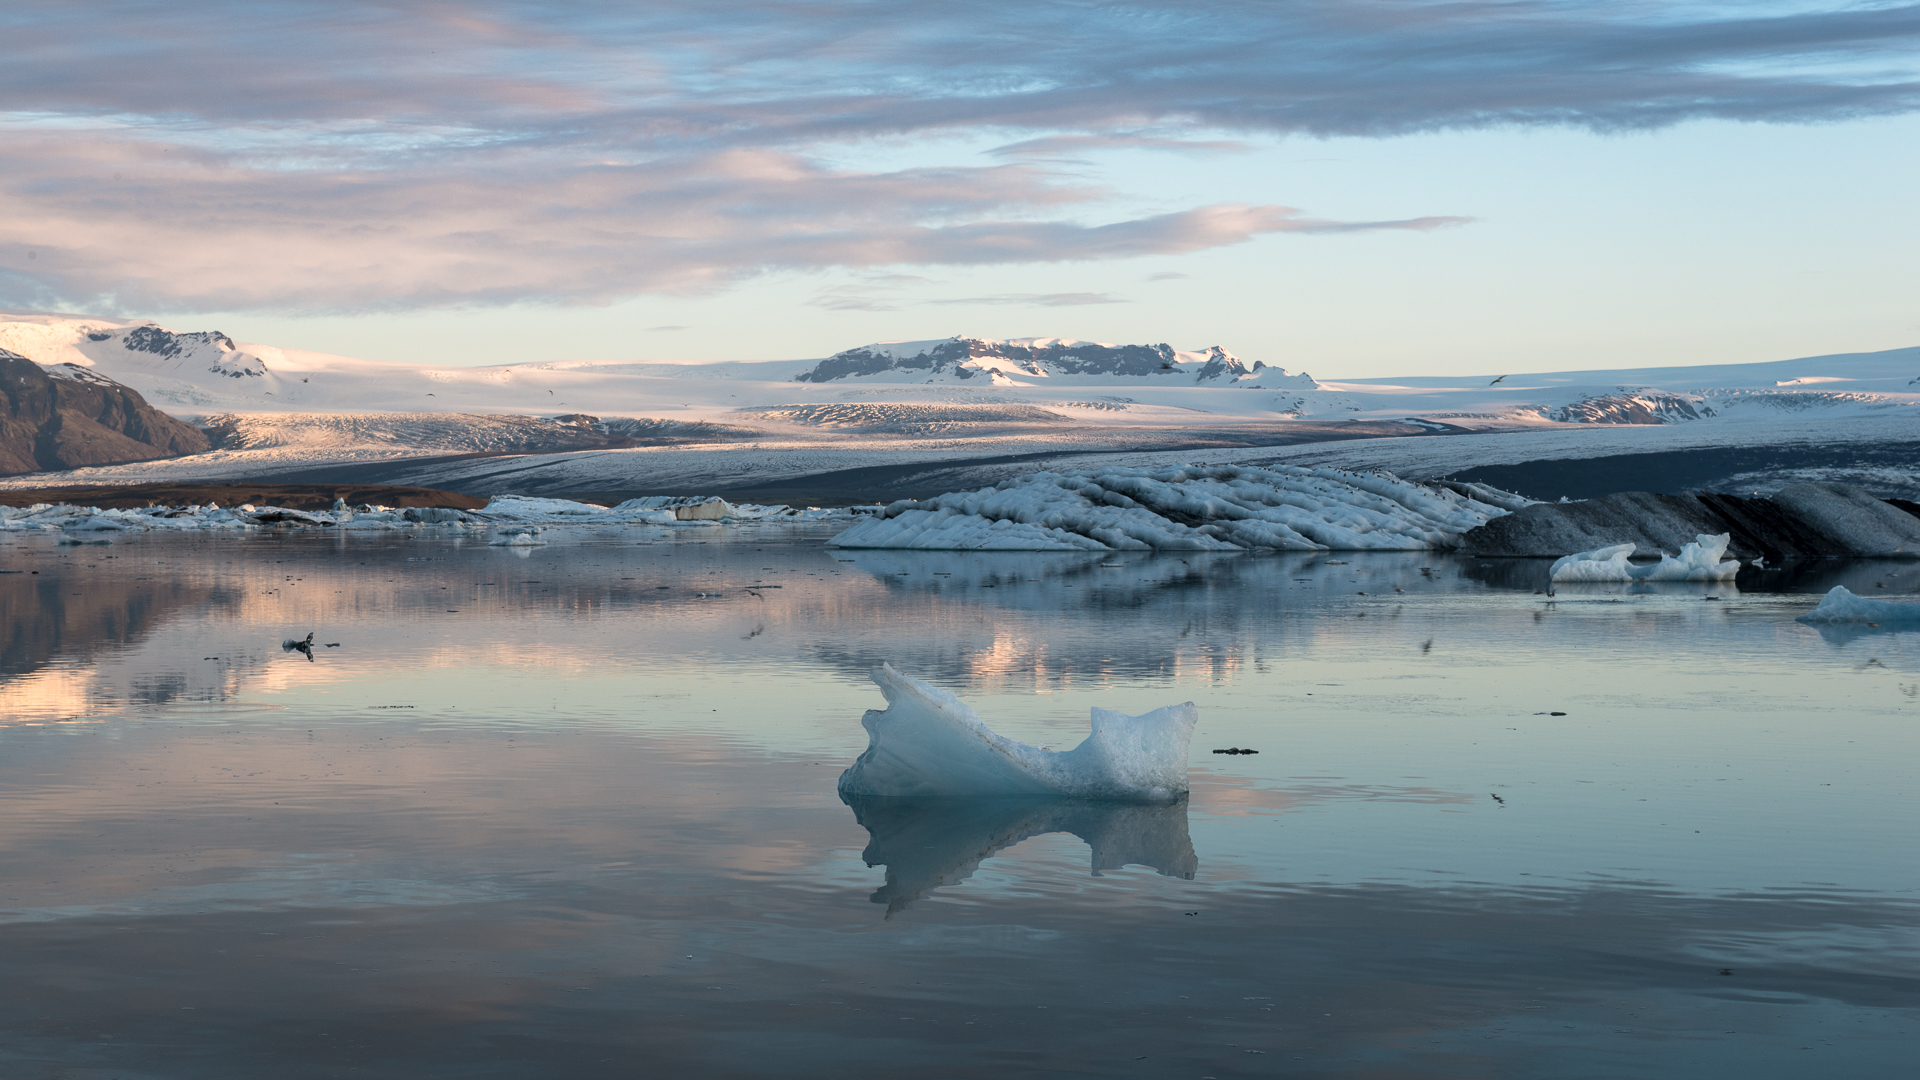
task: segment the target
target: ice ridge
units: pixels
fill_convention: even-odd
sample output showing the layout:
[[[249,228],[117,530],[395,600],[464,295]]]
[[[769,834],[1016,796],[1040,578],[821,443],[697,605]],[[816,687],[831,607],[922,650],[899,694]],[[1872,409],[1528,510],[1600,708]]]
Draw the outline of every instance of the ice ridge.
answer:
[[[994,732],[954,695],[902,674],[884,663],[870,674],[889,704],[885,710],[867,710],[861,720],[871,739],[868,749],[840,776],[839,791],[846,797],[1064,796],[1104,801],[1170,803],[1188,791],[1187,759],[1198,712],[1192,702],[1164,707],[1137,717],[1099,708],[1092,709],[1092,733],[1072,751],[1053,751],[1024,744]]]
[[[894,503],[828,541],[841,548],[912,548],[934,550],[1174,550],[1227,551],[1263,548],[1302,550],[1419,550],[1455,547],[1465,532],[1510,511],[1492,499],[1522,506],[1517,496],[1446,485],[1412,483],[1389,474],[1289,467],[1259,468],[1224,465],[1151,469],[1105,468],[1088,472],[1043,472],[974,491]]]

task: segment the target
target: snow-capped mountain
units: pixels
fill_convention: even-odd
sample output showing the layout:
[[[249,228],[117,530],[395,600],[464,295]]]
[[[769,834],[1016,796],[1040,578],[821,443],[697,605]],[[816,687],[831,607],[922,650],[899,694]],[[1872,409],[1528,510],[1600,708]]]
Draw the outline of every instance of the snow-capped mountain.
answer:
[[[55,385],[134,390],[156,409],[199,426],[213,449],[169,460],[64,472],[71,482],[107,483],[184,476],[234,478],[307,470],[324,463],[387,462],[407,483],[522,491],[702,490],[776,477],[1040,453],[1217,455],[1240,462],[1253,447],[1277,454],[1325,453],[1343,463],[1439,475],[1490,462],[1706,447],[1869,447],[1874,461],[1910,477],[1909,432],[1920,430],[1920,348],[1729,365],[1391,379],[1318,380],[1214,349],[1184,352],[1165,345],[1118,345],[1058,338],[948,339],[875,343],[821,358],[751,362],[534,361],[477,368],[373,361],[239,341],[211,329],[180,332],[150,322],[40,313],[0,314],[0,347],[25,356]],[[415,475],[405,462],[437,456],[462,458]],[[1768,475],[1740,473],[1737,484],[1758,488]]]
[[[475,368],[374,361],[237,341],[218,331],[177,332],[150,322],[36,313],[0,314],[0,346],[32,359],[54,377],[124,384],[174,416],[373,413],[636,417],[728,424],[773,415],[782,407],[831,402],[991,402],[1067,409],[1108,424],[1252,422],[1424,421],[1450,430],[1749,421],[1785,414],[1869,414],[1920,407],[1920,348],[1744,364],[1459,377],[1328,380],[1241,358],[1222,348],[1180,352],[1167,345],[1120,345],[1061,338],[982,339],[965,337],[873,343],[818,359],[736,362],[538,361]]]
[[[1054,383],[1109,384],[1121,379],[1165,385],[1229,386],[1269,389],[1316,389],[1319,385],[1307,374],[1294,375],[1256,360],[1251,366],[1218,345],[1198,352],[1176,350],[1167,345],[1121,345],[1057,338],[979,339],[958,336],[939,340],[882,342],[843,351],[794,376],[794,381],[818,383],[850,381],[937,383],[977,382],[1002,386],[1027,385],[1040,378]]]

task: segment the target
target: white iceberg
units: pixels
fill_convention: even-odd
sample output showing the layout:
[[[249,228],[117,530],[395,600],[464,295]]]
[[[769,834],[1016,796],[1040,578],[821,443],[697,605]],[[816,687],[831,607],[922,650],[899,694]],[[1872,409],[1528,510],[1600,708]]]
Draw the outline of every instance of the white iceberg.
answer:
[[[547,542],[537,537],[537,529],[514,532],[510,535],[497,536],[488,542],[491,546],[514,547],[544,546]]]
[[[1169,802],[1188,792],[1188,749],[1198,713],[1192,702],[1164,707],[1137,717],[1099,708],[1092,709],[1092,732],[1079,746],[1063,753],[1030,746],[995,733],[952,694],[901,674],[885,663],[870,674],[889,702],[886,710],[865,712],[861,722],[870,735],[870,746],[840,778],[839,789],[844,796],[919,797],[994,796],[1062,796],[1124,802]]]
[[[943,550],[1147,550],[1226,551],[1255,549],[1412,551],[1456,547],[1464,533],[1525,503],[1516,496],[1402,480],[1390,474],[1287,467],[1262,468],[1215,465],[1149,469],[1111,467],[1085,472],[1042,472],[971,492],[949,493],[925,500],[897,502],[834,537],[828,544],[842,548],[902,548]]]
[[[1814,610],[1797,617],[1796,622],[1811,623],[1920,624],[1920,603],[1905,603],[1860,597],[1843,586],[1834,586],[1824,597]]]
[[[1627,560],[1637,546],[1631,542],[1571,554],[1558,559],[1551,567],[1549,579],[1556,583],[1602,582],[1623,582],[1632,580],[1633,568]]]
[[[1725,581],[1734,579],[1741,564],[1738,560],[1723,559],[1732,537],[1727,532],[1718,535],[1698,534],[1695,542],[1683,546],[1678,556],[1669,556],[1662,552],[1660,562],[1650,566],[1633,568],[1636,580],[1657,581]]]
[[[1551,566],[1550,579],[1557,583],[1652,581],[1681,581],[1704,582],[1734,580],[1741,563],[1737,560],[1722,560],[1731,541],[1730,533],[1716,535],[1698,534],[1695,542],[1684,545],[1677,557],[1662,553],[1660,563],[1635,566],[1627,561],[1637,545],[1631,543],[1604,547],[1562,557]]]

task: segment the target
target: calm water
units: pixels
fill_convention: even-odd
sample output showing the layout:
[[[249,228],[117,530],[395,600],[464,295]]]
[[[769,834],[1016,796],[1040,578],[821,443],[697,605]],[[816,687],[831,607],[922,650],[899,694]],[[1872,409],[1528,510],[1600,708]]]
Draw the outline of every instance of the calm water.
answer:
[[[1536,596],[1542,566],[1423,555],[1048,556],[831,552],[814,531],[705,527],[574,534],[528,552],[442,538],[281,535],[152,537],[78,548],[12,537],[0,552],[0,777],[0,1077],[1033,1075],[1386,1077],[1890,1076],[1909,1068],[1920,1043],[1919,635],[1810,629],[1791,622],[1827,584],[1895,598],[1920,590],[1920,566],[1860,563],[1716,586],[1608,587]],[[956,692],[1003,733],[1060,749],[1081,739],[1094,704],[1135,713],[1187,699],[1200,705],[1190,801],[1167,809],[1025,801],[845,806],[833,781],[866,744],[859,713],[884,704],[865,673],[880,660]],[[313,657],[281,648],[314,631]]]

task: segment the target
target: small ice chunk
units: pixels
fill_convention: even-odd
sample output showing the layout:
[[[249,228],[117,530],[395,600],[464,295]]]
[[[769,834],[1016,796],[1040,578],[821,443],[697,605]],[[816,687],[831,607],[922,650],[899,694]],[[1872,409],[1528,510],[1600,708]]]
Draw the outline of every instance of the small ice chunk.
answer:
[[[1684,545],[1677,557],[1662,553],[1660,563],[1635,566],[1627,561],[1637,545],[1631,544],[1613,545],[1562,557],[1552,565],[1549,578],[1556,583],[1651,581],[1722,581],[1734,579],[1740,566],[1739,560],[1722,560],[1731,541],[1730,533],[1716,535],[1698,534],[1695,542]]]
[[[1652,581],[1724,581],[1734,579],[1741,564],[1738,560],[1723,560],[1731,538],[1728,532],[1716,535],[1698,534],[1695,542],[1683,546],[1678,556],[1669,556],[1663,553],[1658,564],[1633,569],[1634,579]]]
[[[1092,710],[1092,732],[1079,746],[1063,753],[1030,746],[997,734],[952,694],[900,673],[885,663],[870,674],[889,702],[886,710],[865,712],[861,722],[870,735],[870,746],[840,778],[839,791],[848,796],[922,797],[1052,795],[1125,802],[1169,802],[1188,792],[1187,752],[1198,714],[1193,702],[1169,706],[1135,717],[1097,707]]]
[[[1632,580],[1628,558],[1634,551],[1637,545],[1629,543],[1609,546],[1564,556],[1551,566],[1550,579],[1554,582],[1623,582]]]
[[[1896,623],[1913,624],[1920,623],[1920,603],[1905,603],[1860,597],[1843,586],[1834,586],[1824,597],[1814,610],[1797,617],[1797,621],[1805,623]]]
[[[539,539],[536,534],[537,530],[518,531],[510,535],[498,536],[488,542],[492,546],[517,547],[545,546],[546,541]]]

